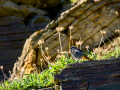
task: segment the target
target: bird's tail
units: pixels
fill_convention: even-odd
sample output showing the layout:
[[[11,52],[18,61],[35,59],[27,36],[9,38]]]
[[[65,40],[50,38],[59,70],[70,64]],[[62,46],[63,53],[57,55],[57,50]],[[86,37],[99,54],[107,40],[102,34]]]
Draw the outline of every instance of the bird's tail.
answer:
[[[82,55],[81,59],[85,59],[91,61],[91,59],[84,55]]]

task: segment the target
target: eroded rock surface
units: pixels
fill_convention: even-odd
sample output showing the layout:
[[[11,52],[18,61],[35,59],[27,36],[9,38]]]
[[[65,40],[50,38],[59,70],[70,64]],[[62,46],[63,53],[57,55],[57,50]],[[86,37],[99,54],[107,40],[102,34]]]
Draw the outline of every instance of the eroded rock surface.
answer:
[[[91,0],[84,0],[87,2],[80,2],[78,3],[74,6],[62,13],[60,17],[56,20],[51,22],[43,29],[39,31],[33,33],[26,41],[21,55],[18,59],[18,61],[14,64],[20,64],[20,68],[23,68],[24,71],[27,69],[22,67],[24,67],[26,65],[25,63],[29,56],[31,51],[32,50],[36,51],[36,61],[35,65],[38,71],[39,69],[40,71],[40,67],[45,67],[42,62],[44,61],[47,62],[45,57],[51,57],[48,59],[50,63],[54,62],[54,60],[58,52],[57,53],[57,49],[61,49],[60,46],[59,38],[59,34],[56,30],[56,27],[61,28],[60,30],[61,30],[60,34],[62,47],[63,51],[68,51],[69,45],[70,36],[72,37],[73,42],[72,45],[75,45],[76,41],[80,41],[80,37],[83,42],[82,46],[81,48],[83,49],[87,46],[85,45],[89,45],[90,49],[92,49],[97,46],[98,46],[101,39],[101,35],[100,30],[106,30],[106,37],[108,37],[108,38],[112,36],[115,30],[120,28],[120,22],[119,11],[120,9],[116,6],[119,6],[120,2],[120,0],[99,0],[95,2],[94,2]],[[20,73],[13,73],[10,79],[11,79],[12,81],[13,77],[17,77],[25,72],[23,72],[22,72],[16,67],[14,67],[13,71],[15,70]],[[42,45],[42,50],[41,47],[39,44],[40,40],[44,40],[44,42]],[[70,29],[69,26],[74,27],[70,30]],[[48,50],[45,50],[45,47],[48,47]],[[31,68],[34,68],[32,62]],[[71,36],[70,33],[70,32],[71,30]]]
[[[51,20],[49,16],[48,17],[48,12],[31,6],[23,5],[19,5],[13,2],[4,0],[0,0],[0,66],[3,66],[4,72],[5,73],[7,74],[7,78],[8,76],[9,70],[12,70],[13,66],[16,61],[18,56],[20,55],[24,44],[27,37],[28,38],[34,32],[38,30],[40,30],[44,28]],[[2,71],[0,71],[0,79],[2,79],[4,78],[4,74],[3,76]]]
[[[5,0],[7,1],[11,1],[17,4],[23,4],[31,6],[35,6],[37,8],[48,8],[58,6],[56,5],[60,4],[61,0]]]
[[[61,73],[57,75],[54,76],[55,80],[55,84],[57,85],[61,85],[61,86],[62,90],[66,90],[70,89],[77,90],[82,90],[80,89],[85,90],[107,90],[111,89],[118,90],[120,89],[120,66],[119,68],[120,62],[120,58],[115,58],[117,59],[105,60],[96,60],[84,62],[71,64],[67,65],[65,69],[63,69]],[[61,90],[61,89],[57,89],[60,90]]]

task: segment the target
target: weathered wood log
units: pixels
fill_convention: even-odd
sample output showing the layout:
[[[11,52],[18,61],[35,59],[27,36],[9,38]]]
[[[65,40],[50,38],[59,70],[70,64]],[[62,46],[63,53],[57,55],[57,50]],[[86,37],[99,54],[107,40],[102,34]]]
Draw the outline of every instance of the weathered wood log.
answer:
[[[73,42],[72,45],[75,45],[75,41],[79,41],[79,40],[81,37],[83,42],[82,47],[83,50],[86,46],[87,45],[89,45],[90,49],[92,49],[97,46],[98,46],[101,38],[100,30],[106,30],[106,35],[108,38],[112,36],[115,30],[120,28],[120,23],[119,12],[120,8],[117,7],[120,5],[120,0],[101,0],[94,2],[91,1],[93,0],[85,0],[85,2],[79,3],[79,1],[76,5],[62,13],[60,17],[55,21],[54,20],[50,23],[43,29],[35,32],[27,39],[23,48],[22,54],[21,55],[18,59],[18,60],[15,64],[13,69],[13,73],[10,78],[10,80],[14,80],[13,79],[21,76],[21,78],[22,78],[24,74],[30,74],[34,72],[32,71],[38,70],[36,71],[41,72],[43,67],[44,70],[45,68],[45,63],[47,66],[47,63],[52,62],[50,63],[54,62],[54,60],[58,52],[57,53],[57,49],[60,49],[59,34],[56,30],[56,27],[62,27],[60,34],[61,42],[63,50],[64,51],[68,51],[69,45],[69,43],[70,35],[72,38]],[[44,43],[42,43],[42,48],[41,50],[41,45],[39,45],[40,40],[44,40]],[[45,47],[48,47],[48,50],[45,49]],[[74,27],[71,29],[70,28],[70,27]],[[71,36],[70,32],[71,31]]]

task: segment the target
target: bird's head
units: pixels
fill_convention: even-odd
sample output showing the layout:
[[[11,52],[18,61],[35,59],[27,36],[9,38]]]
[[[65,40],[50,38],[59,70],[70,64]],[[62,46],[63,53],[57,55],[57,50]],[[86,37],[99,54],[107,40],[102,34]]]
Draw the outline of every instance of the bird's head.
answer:
[[[71,46],[70,49],[71,52],[78,50],[81,54],[84,54],[82,50],[79,49],[74,46]]]
[[[69,49],[71,50],[76,49],[78,49],[74,46],[71,46]]]

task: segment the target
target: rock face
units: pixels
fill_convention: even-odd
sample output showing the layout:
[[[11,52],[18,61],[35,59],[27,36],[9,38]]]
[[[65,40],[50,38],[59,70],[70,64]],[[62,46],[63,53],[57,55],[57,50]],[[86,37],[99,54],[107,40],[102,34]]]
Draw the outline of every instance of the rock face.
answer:
[[[13,66],[21,52],[26,39],[27,38],[34,32],[38,30],[40,30],[46,26],[51,20],[48,16],[48,12],[47,12],[43,10],[38,9],[34,7],[31,7],[23,5],[18,5],[10,1],[2,0],[0,2],[0,66],[2,65],[4,69],[4,73],[8,73],[9,70],[12,70]],[[0,81],[4,77],[1,71],[0,72]]]
[[[108,38],[112,36],[115,30],[120,28],[120,24],[119,11],[120,9],[116,6],[119,6],[120,2],[120,0],[97,0],[94,2],[90,0],[83,0],[86,2],[79,2],[74,6],[62,13],[60,17],[55,21],[54,20],[50,23],[43,29],[39,31],[33,33],[26,41],[24,45],[23,50],[21,55],[18,59],[18,61],[14,64],[13,73],[11,76],[10,80],[12,80],[20,76],[22,77],[24,73],[25,74],[29,74],[33,72],[33,70],[36,70],[41,72],[42,71],[41,66],[44,70],[45,68],[45,63],[54,62],[54,58],[55,58],[58,52],[57,53],[57,49],[61,49],[61,50],[66,51],[68,51],[69,45],[70,42],[71,44],[71,45],[75,45],[76,41],[79,41],[80,37],[83,43],[81,48],[83,49],[88,45],[90,46],[90,50],[91,49],[99,45],[101,38],[100,30],[106,30],[106,37],[108,37]],[[62,50],[60,47],[59,43],[60,45],[59,39],[61,40]],[[48,47],[48,49],[44,49],[47,47]],[[30,65],[28,64],[25,63],[30,63]],[[59,31],[60,33],[56,32]],[[23,68],[22,69],[22,70],[19,69]],[[59,37],[60,34],[60,39]]]
[[[0,1],[0,10],[1,14],[0,12],[0,17],[7,16],[14,16],[26,18],[32,14],[32,16],[35,15],[45,15],[49,14],[45,11],[32,7],[28,6],[28,7],[25,5],[20,5],[20,6],[10,1]]]
[[[120,88],[120,66],[119,68],[120,62],[120,58],[118,58],[114,60],[110,59],[112,60],[96,60],[84,62],[78,63],[67,65],[68,66],[64,69],[62,71],[60,74],[54,76],[56,85],[59,85],[60,83],[62,90],[70,90],[68,89],[77,90],[111,90],[111,89],[115,90],[119,90]],[[60,90],[61,90],[61,89],[57,89]]]
[[[56,5],[60,4],[61,0],[8,0],[6,1],[11,1],[17,4],[25,4],[31,6],[35,6],[37,8],[48,8],[58,6]]]

